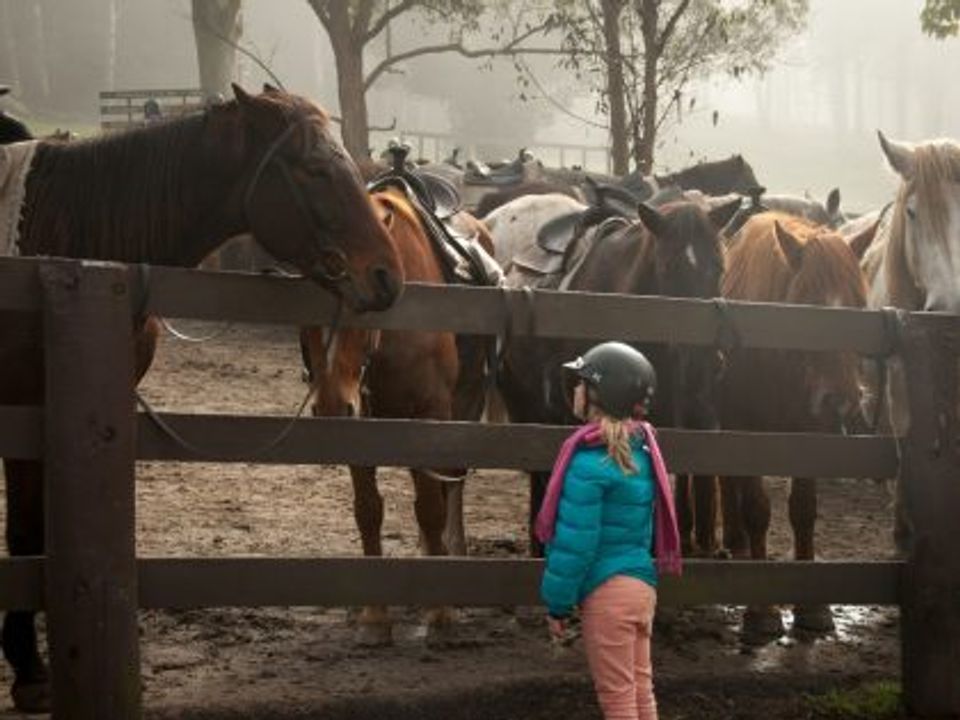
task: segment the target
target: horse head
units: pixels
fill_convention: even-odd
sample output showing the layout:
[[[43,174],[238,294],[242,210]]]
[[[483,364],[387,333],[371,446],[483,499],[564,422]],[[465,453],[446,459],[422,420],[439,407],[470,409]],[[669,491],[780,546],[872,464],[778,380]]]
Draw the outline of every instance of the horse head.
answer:
[[[203,148],[210,154],[229,152],[243,167],[239,200],[251,233],[276,258],[293,263],[302,273],[341,296],[355,311],[386,309],[399,297],[404,277],[400,259],[388,233],[372,211],[366,190],[354,162],[330,132],[328,116],[311,101],[267,87],[261,95],[251,95],[234,85],[235,101],[210,107]]]
[[[684,201],[669,203],[658,209],[642,202],[638,209],[641,222],[651,233],[653,240],[653,264],[656,276],[657,293],[675,297],[690,297],[711,298],[717,296],[724,265],[722,240],[719,233],[740,206],[739,197],[712,208],[698,202]]]
[[[866,286],[856,253],[837,231],[780,213],[769,213],[753,217],[744,227],[742,240],[730,254],[732,276],[753,275],[754,290],[746,296],[756,300],[836,308],[863,308],[866,304]],[[853,352],[792,352],[784,355],[782,361],[793,369],[795,378],[807,401],[806,411],[818,427],[832,431],[858,425],[860,421],[862,388],[859,358]]]
[[[655,288],[639,291],[675,297],[713,298],[719,295],[721,278],[724,270],[724,254],[721,230],[740,206],[739,197],[711,208],[704,202],[685,201],[669,203],[658,209],[646,204],[640,204],[638,210],[641,222],[650,234],[649,246],[652,255],[647,262],[653,268]],[[665,383],[654,405],[653,412],[658,421],[685,427],[713,429],[718,425],[715,392],[721,366],[719,354],[711,348],[662,347],[650,349]]]
[[[900,307],[933,311],[960,312],[960,144],[950,140],[939,140],[915,145],[887,139],[881,131],[879,137],[882,149],[890,166],[900,177],[901,183],[892,212],[885,265],[890,304]]]

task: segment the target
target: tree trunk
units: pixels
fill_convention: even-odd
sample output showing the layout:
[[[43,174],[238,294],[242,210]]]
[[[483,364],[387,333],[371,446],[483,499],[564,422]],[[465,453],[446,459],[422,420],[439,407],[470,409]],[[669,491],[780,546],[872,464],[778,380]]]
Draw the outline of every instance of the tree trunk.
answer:
[[[369,122],[364,83],[363,56],[363,47],[355,41],[353,35],[348,32],[330,32],[337,73],[340,111],[342,120],[341,131],[344,146],[354,159],[358,161],[369,157]]]
[[[201,90],[205,97],[226,96],[230,94],[230,84],[234,78],[236,59],[236,46],[242,34],[242,0],[192,0],[193,22],[196,42]]]
[[[116,90],[116,75],[121,14],[120,0],[109,0],[108,9],[107,49],[106,68],[106,88],[110,90]]]
[[[626,175],[629,170],[629,152],[625,87],[623,61],[621,50],[621,34],[620,21],[626,0],[601,0],[607,81],[607,97],[609,105],[613,171],[614,175]]]
[[[645,174],[651,173],[653,168],[657,128],[658,104],[657,80],[660,53],[658,25],[659,19],[659,0],[642,0],[641,11],[641,19],[644,48],[643,98],[642,107],[642,128],[639,147],[636,153],[638,170]]]
[[[0,38],[2,42],[3,53],[0,59],[0,75],[5,83],[11,85],[16,92],[20,92],[21,80],[17,50],[16,33],[13,24],[12,14],[7,7],[14,0],[0,0]]]

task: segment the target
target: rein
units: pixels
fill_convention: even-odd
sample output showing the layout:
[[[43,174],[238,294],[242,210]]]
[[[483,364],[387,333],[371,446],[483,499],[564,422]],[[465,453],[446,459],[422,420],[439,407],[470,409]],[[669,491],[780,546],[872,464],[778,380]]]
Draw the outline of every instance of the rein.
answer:
[[[202,448],[183,437],[171,424],[166,421],[141,393],[139,389],[135,389],[135,395],[137,402],[143,409],[154,424],[177,445],[199,457],[214,461],[235,461],[243,459],[255,460],[279,446],[288,436],[298,421],[302,416],[309,402],[315,394],[315,388],[311,385],[295,412],[277,435],[258,447],[251,453],[225,455]]]
[[[256,190],[267,168],[272,164],[276,164],[298,212],[308,228],[312,228],[315,235],[321,239],[321,252],[330,262],[320,262],[311,272],[314,278],[335,286],[347,279],[349,266],[346,253],[338,246],[329,240],[316,221],[302,192],[294,180],[290,168],[289,162],[279,154],[280,149],[293,134],[304,126],[306,120],[300,120],[286,128],[271,144],[264,153],[255,170],[244,196],[244,208],[248,225],[252,225],[251,220],[251,207]]]

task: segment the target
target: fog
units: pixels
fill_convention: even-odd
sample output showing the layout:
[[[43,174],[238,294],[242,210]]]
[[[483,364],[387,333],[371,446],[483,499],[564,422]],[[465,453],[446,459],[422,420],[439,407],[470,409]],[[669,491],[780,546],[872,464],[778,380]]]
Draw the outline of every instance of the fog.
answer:
[[[960,103],[955,73],[960,71],[960,40],[937,41],[923,36],[918,25],[921,0],[812,0],[808,28],[786,46],[766,76],[741,79],[720,75],[695,85],[695,110],[676,119],[663,133],[657,159],[658,170],[676,169],[699,159],[742,153],[770,191],[825,195],[831,187],[840,186],[846,209],[865,210],[886,203],[895,184],[882,162],[876,138],[877,128],[896,138],[913,140],[952,135]],[[6,109],[59,124],[94,128],[98,121],[97,91],[108,89],[195,87],[199,81],[189,0],[0,0],[0,81],[14,85],[15,97],[1,101]],[[585,155],[588,166],[603,170],[606,133],[556,109],[597,121],[594,96],[546,59],[533,65],[549,101],[535,88],[525,91],[534,98],[523,101],[510,62],[481,63],[452,56],[436,56],[409,63],[402,73],[386,75],[367,96],[373,126],[396,125],[392,131],[372,133],[371,144],[381,147],[389,135],[406,134],[424,156],[441,157],[455,144],[489,158],[515,153],[520,146],[532,147],[548,165],[561,162],[557,143],[598,148]],[[328,40],[306,0],[245,0],[243,46],[269,65],[288,89],[310,96],[337,113],[336,75]],[[267,77],[249,58],[240,56],[236,78],[247,87],[257,87]],[[393,30],[395,47],[429,32],[422,24],[405,24]],[[581,163],[584,155],[567,150],[564,163]],[[420,140],[417,133],[440,134],[442,138]],[[32,34],[41,15],[43,35]]]

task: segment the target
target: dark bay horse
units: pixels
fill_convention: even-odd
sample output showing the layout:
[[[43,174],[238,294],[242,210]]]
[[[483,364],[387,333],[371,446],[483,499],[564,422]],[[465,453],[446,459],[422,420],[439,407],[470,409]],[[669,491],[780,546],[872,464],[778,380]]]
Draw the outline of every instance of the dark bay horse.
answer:
[[[375,331],[351,328],[339,329],[331,339],[327,328],[304,328],[300,335],[315,392],[314,414],[321,416],[357,416],[443,420],[477,420],[482,409],[484,358],[479,345],[458,345],[458,337],[451,332]],[[461,472],[439,474],[435,469],[410,468],[415,490],[415,514],[419,526],[422,552],[426,555],[466,554],[462,522],[462,482],[452,482]],[[370,197],[397,249],[407,281],[437,284],[446,283],[445,272],[417,212],[405,195],[396,188],[374,191]],[[376,467],[350,466],[354,495],[354,513],[365,556],[382,556],[381,530],[385,505],[377,487]],[[385,607],[366,607],[359,617],[357,642],[368,647],[391,643],[391,623]],[[431,609],[427,619],[428,639],[440,639],[452,623],[446,608]],[[461,212],[457,220],[480,235],[480,241],[492,255],[492,243],[481,223]]]
[[[277,258],[295,265],[301,272],[341,296],[356,311],[389,307],[402,289],[403,268],[388,234],[373,212],[355,165],[330,133],[328,116],[310,101],[269,88],[254,97],[235,86],[235,100],[212,107],[202,114],[163,122],[144,128],[73,143],[40,142],[27,178],[19,245],[21,255],[47,255],[193,267],[228,238],[248,231]],[[0,321],[0,404],[34,405],[43,403],[43,362],[39,322],[8,313]],[[44,554],[43,467],[40,461],[6,460],[7,540],[12,556]],[[49,704],[48,673],[38,651],[33,612],[8,612],[3,623],[3,650],[15,673],[12,693],[15,705],[23,711],[41,711]],[[151,364],[158,323],[141,317],[137,322],[137,377]]]
[[[720,418],[724,430],[784,432],[838,432],[860,420],[860,363],[855,353],[733,349],[727,353],[726,366],[720,385]],[[785,214],[763,213],[749,219],[731,245],[722,287],[725,299],[862,309],[866,302],[866,288],[856,255],[838,233]],[[724,544],[735,558],[767,559],[766,538],[770,520],[770,503],[761,477],[721,478]],[[796,560],[815,560],[814,529],[817,511],[816,479],[795,477],[790,488],[789,515],[794,534],[794,551]],[[772,608],[749,608],[743,624],[746,638],[762,640],[783,632],[779,611]],[[795,628],[823,633],[833,627],[828,606],[798,606],[795,610]]]
[[[595,238],[576,267],[564,280],[565,289],[571,291],[706,298],[717,296],[724,264],[720,230],[739,206],[739,200],[708,212],[699,203],[677,202],[657,209],[641,204],[639,222],[622,221],[619,228],[608,224],[612,231]],[[588,341],[515,338],[509,341],[503,357],[499,377],[500,387],[511,421],[527,423],[575,424],[560,363],[582,353],[592,344]],[[658,344],[641,346],[655,366],[659,377],[652,415],[655,423],[707,428],[717,425],[713,406],[713,381],[718,369],[716,354],[708,350],[680,348]],[[531,524],[540,507],[548,473],[531,473]],[[542,554],[542,547],[530,536],[533,554]],[[595,232],[603,233],[603,224]]]
[[[747,194],[760,186],[751,166],[741,155],[737,154],[723,160],[702,162],[671,174],[654,177],[660,188],[676,185],[684,190],[698,190],[709,195],[719,196],[729,193]]]

